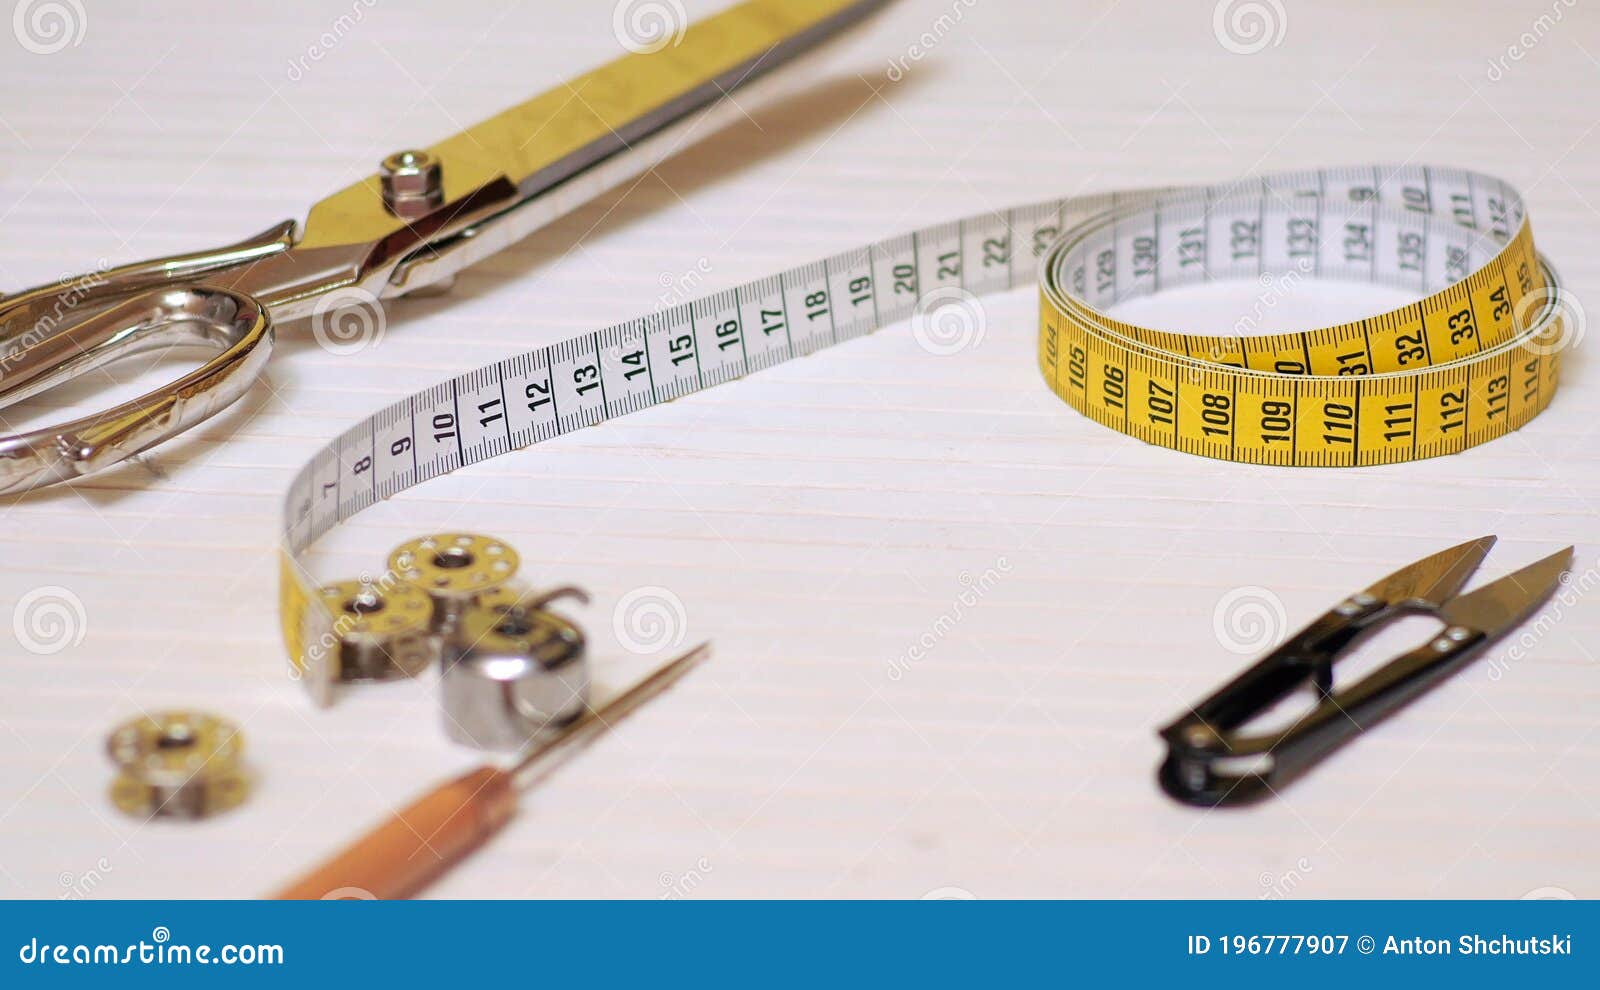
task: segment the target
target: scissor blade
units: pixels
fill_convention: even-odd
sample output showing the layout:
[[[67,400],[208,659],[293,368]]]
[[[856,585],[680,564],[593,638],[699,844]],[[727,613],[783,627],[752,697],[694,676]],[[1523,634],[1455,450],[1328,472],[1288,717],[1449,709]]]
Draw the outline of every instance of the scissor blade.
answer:
[[[487,152],[525,198],[537,195],[672,122],[697,111],[845,29],[889,0],[750,0],[691,24],[667,24],[665,37],[641,46],[645,50],[626,55],[519,104],[437,145],[434,149],[444,161]]]
[[[1553,593],[1571,564],[1574,548],[1569,547],[1476,590],[1448,601],[1440,610],[1439,617],[1445,622],[1481,632],[1491,639],[1498,637],[1516,626]]]
[[[375,174],[313,205],[287,270],[257,273],[245,289],[269,301],[280,319],[305,315],[329,285],[362,284],[388,297],[437,282],[522,238],[604,192],[640,174],[694,140],[736,119],[762,90],[767,97],[808,80],[772,72],[886,5],[890,0],[748,0],[692,24],[666,23],[666,37],[642,45],[619,27],[619,41],[639,49],[412,154],[437,164],[443,199],[421,215],[397,216],[386,199],[384,180]],[[331,279],[320,273],[329,265],[337,269]]]
[[[1455,595],[1473,573],[1496,542],[1496,536],[1489,535],[1435,553],[1403,567],[1366,589],[1366,593],[1386,602],[1395,603],[1411,601],[1438,608]]]

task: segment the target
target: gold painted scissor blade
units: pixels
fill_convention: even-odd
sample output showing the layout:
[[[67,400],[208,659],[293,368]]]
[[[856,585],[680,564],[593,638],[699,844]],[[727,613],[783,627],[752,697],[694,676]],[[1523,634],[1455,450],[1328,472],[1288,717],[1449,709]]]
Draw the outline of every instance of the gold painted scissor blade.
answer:
[[[393,296],[444,280],[668,156],[698,122],[739,109],[725,97],[854,23],[888,0],[751,0],[684,28],[673,27],[658,48],[633,52],[423,150],[400,152],[385,160],[383,169],[314,205],[300,233],[289,220],[235,245],[138,262],[0,297],[0,406],[47,391],[82,374],[155,346],[206,346],[220,352],[190,375],[111,410],[46,428],[0,436],[0,493],[26,490],[100,470],[213,415],[242,396],[269,358],[275,324]]]
[[[862,19],[889,0],[751,0],[686,26],[673,27],[661,41],[576,77],[422,150],[441,165],[443,185],[440,209],[423,223],[413,219],[408,227],[427,229],[429,244],[494,225],[514,227],[513,236],[496,236],[491,252],[540,225],[489,223],[616,158],[631,155],[670,125],[684,121]],[[377,244],[405,229],[385,207],[380,176],[373,175],[316,204],[308,218],[301,251],[365,241]],[[567,210],[607,187],[596,182],[562,198]],[[438,275],[442,277],[490,252],[479,249]],[[407,287],[428,280],[412,275]],[[653,161],[625,173],[636,174]]]
[[[659,49],[635,52],[546,91],[430,148],[446,160],[458,156],[489,155],[526,197],[537,194],[664,125],[713,102],[850,25],[887,0],[758,0],[737,5],[680,30],[681,37],[661,39]]]

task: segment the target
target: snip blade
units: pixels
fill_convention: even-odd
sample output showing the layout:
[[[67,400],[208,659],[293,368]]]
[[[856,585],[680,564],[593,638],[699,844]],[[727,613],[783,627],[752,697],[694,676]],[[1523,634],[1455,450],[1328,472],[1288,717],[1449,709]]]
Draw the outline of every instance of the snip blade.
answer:
[[[1435,553],[1403,567],[1367,588],[1365,592],[1387,602],[1417,601],[1438,609],[1451,598],[1466,582],[1496,542],[1496,536],[1488,535]]]
[[[1440,611],[1440,618],[1449,623],[1481,632],[1492,639],[1510,630],[1553,594],[1572,561],[1574,547],[1568,547],[1478,589],[1448,601]]]

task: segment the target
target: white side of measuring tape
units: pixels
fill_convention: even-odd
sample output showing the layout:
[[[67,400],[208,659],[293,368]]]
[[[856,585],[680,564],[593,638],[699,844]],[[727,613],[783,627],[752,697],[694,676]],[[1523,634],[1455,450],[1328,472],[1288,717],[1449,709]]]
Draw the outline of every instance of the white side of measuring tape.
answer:
[[[1533,255],[1521,196],[1499,179],[1451,168],[1365,166],[1279,174],[1224,185],[1095,194],[989,213],[895,237],[486,365],[398,401],[345,431],[301,469],[286,495],[282,605],[286,639],[297,666],[306,667],[308,645],[327,639],[334,627],[297,555],[329,529],[380,500],[459,468],[742,376],[912,317],[938,322],[940,305],[1028,284],[1043,275],[1041,365],[1053,390],[1087,415],[1144,439],[1200,454],[1271,463],[1339,464],[1409,459],[1462,448],[1520,425],[1547,403],[1555,384],[1556,355],[1541,342],[1560,318],[1554,275]],[[1153,332],[1121,324],[1101,312],[1117,302],[1177,285],[1284,274],[1374,282],[1430,295],[1412,306],[1340,328],[1244,341]],[[1459,416],[1451,405],[1454,379],[1462,381]]]

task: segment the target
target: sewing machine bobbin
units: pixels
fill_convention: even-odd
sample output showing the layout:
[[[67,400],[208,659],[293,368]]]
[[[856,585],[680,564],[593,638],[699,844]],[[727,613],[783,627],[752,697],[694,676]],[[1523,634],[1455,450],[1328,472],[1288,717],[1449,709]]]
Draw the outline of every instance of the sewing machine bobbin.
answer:
[[[107,753],[120,770],[109,791],[113,804],[127,814],[145,818],[206,818],[237,806],[248,796],[248,779],[241,768],[242,738],[232,722],[205,713],[185,711],[167,711],[133,718],[114,729],[107,741]]]
[[[464,610],[485,594],[506,586],[516,574],[520,561],[517,552],[503,541],[487,536],[462,533],[443,533],[415,538],[396,548],[389,557],[389,569],[402,580],[421,588],[433,600],[433,630],[448,635],[455,628]]]
[[[410,584],[396,582],[384,587],[364,580],[347,580],[325,586],[318,590],[324,604],[335,617],[336,655],[331,680],[343,682],[378,681],[415,676],[427,668],[439,653],[430,629],[435,606],[426,592]]]
[[[546,730],[569,722],[587,710],[589,675],[584,636],[572,622],[543,608],[494,607],[477,604],[468,606],[460,616],[456,636],[446,649],[440,687],[444,728],[452,740],[480,749],[506,751],[519,749]],[[564,594],[576,589],[558,589]]]

